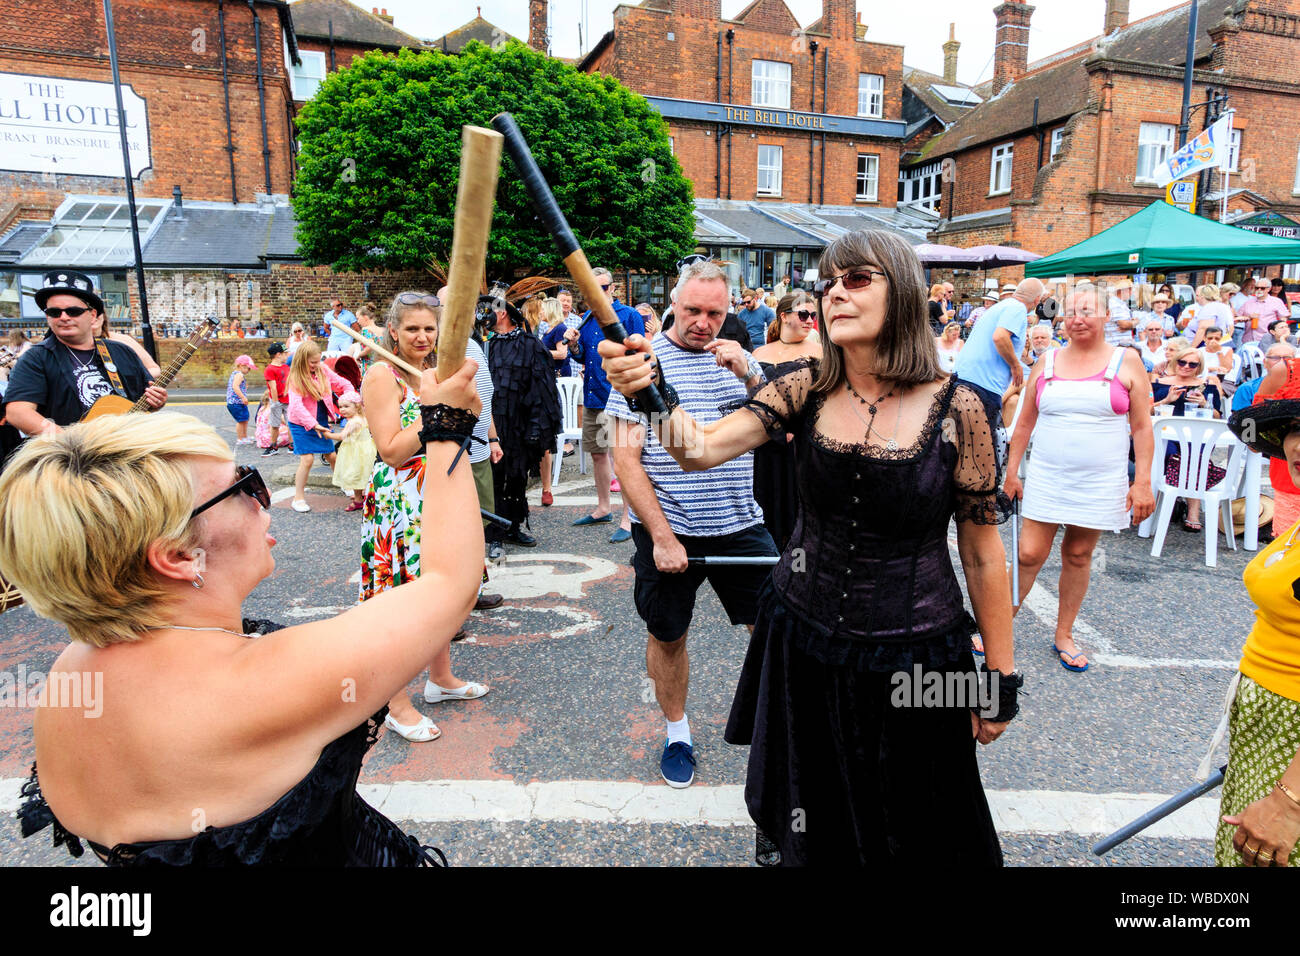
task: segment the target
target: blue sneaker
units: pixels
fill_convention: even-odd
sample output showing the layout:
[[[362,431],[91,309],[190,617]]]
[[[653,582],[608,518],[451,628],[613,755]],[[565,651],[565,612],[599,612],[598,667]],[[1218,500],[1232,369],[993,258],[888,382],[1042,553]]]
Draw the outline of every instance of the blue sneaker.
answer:
[[[693,746],[684,742],[666,742],[661,761],[661,774],[670,787],[680,789],[688,787],[693,782],[695,761],[693,754]]]

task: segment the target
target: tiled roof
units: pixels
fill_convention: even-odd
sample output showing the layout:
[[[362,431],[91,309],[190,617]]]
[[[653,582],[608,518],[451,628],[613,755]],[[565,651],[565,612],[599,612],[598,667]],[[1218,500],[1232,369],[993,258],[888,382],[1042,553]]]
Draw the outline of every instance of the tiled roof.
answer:
[[[952,104],[941,94],[933,89],[934,85],[971,89],[964,84],[956,83],[947,83],[943,77],[904,65],[903,71],[903,83],[946,125],[953,123],[982,100],[972,89],[973,101],[971,106],[960,106]]]
[[[709,219],[748,238],[751,245],[784,248],[822,248],[826,243],[787,226],[758,212],[738,209],[712,209],[704,211]]]
[[[458,53],[473,39],[490,46],[502,39],[511,37],[510,33],[477,15],[473,20],[430,43],[431,47],[450,53]]]
[[[332,29],[333,37],[337,42],[393,49],[405,47],[420,49],[423,45],[421,40],[400,30],[380,17],[346,0],[297,0],[290,5],[295,31],[299,37],[328,39]]]
[[[1133,23],[1109,37],[1076,46],[1055,56],[1044,58],[1038,66],[980,106],[966,111],[944,132],[929,141],[917,162],[927,162],[982,144],[1006,139],[1031,128],[1034,99],[1039,99],[1039,126],[1060,122],[1086,106],[1090,82],[1083,62],[1094,50],[1111,59],[1165,65],[1181,65],[1185,58],[1188,4],[1182,5]],[[1212,46],[1207,30],[1220,20],[1226,0],[1199,0],[1196,60],[1209,56]],[[986,86],[976,86],[977,94],[989,96]]]
[[[186,202],[179,220],[170,211],[143,251],[146,267],[212,266],[224,268],[265,268],[265,258],[297,258],[298,254],[294,231],[296,224],[292,208],[286,205],[276,205],[265,212],[252,205],[206,204]]]

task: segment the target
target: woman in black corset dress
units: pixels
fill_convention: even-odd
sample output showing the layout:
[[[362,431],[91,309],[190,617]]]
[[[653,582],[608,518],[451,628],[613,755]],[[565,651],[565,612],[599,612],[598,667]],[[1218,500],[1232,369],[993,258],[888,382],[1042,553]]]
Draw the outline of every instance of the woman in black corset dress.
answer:
[[[992,866],[1001,864],[1001,851],[979,777],[974,742],[990,743],[1002,733],[1017,707],[1009,587],[997,525],[1010,511],[1000,486],[994,442],[979,396],[940,372],[926,316],[922,266],[906,243],[884,232],[856,232],[835,240],[822,254],[818,284],[824,359],[806,362],[760,389],[743,408],[703,428],[679,409],[657,426],[660,440],[685,470],[705,470],[787,432],[794,434],[800,516],[764,593],[725,735],[728,742],[751,745],[745,800],[759,831],[759,861],[805,864]],[[612,387],[632,395],[652,380],[654,364],[607,342],[600,347]],[[949,552],[948,527],[952,517],[975,620],[968,616]],[[985,638],[987,681],[980,694],[968,637],[975,623]],[[940,701],[922,695],[921,688],[942,680]],[[626,345],[649,353],[648,344],[632,335]]]
[[[754,451],[754,496],[763,511],[764,524],[779,548],[784,548],[795,523],[798,507],[797,486],[792,435],[786,434],[766,442]],[[810,293],[800,290],[782,297],[776,308],[777,316],[768,331],[769,342],[753,352],[753,356],[761,365],[769,381],[793,369],[797,363],[810,359],[820,359],[822,353],[819,337],[815,332],[816,304]]]
[[[167,413],[102,418],[26,444],[0,479],[0,567],[39,615],[65,624],[72,642],[55,661],[34,726],[36,761],[20,812],[24,836],[53,823],[55,840],[80,856],[82,838],[103,861],[120,865],[420,865],[436,857],[362,800],[355,790],[361,763],[383,720],[385,705],[449,642],[473,606],[482,569],[483,531],[467,459],[447,474],[461,437],[471,433],[479,408],[472,361],[442,385],[426,370],[420,391],[428,465],[423,507],[437,506],[438,521],[425,522],[422,575],[330,619],[279,629],[253,640],[240,609],[245,599],[273,570],[269,492],[255,469],[235,466],[229,447],[210,427],[189,416]],[[95,703],[55,699],[67,680],[91,677]]]

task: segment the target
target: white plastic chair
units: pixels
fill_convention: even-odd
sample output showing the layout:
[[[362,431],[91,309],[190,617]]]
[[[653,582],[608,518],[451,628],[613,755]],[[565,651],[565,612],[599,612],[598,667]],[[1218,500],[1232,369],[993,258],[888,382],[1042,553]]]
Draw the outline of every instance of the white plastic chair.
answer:
[[[1178,497],[1202,501],[1205,542],[1205,562],[1208,567],[1217,567],[1217,538],[1220,515],[1224,523],[1225,537],[1233,550],[1237,549],[1231,514],[1231,502],[1241,482],[1248,449],[1240,442],[1233,442],[1222,482],[1211,488],[1207,486],[1211,453],[1226,430],[1226,422],[1178,416],[1155,421],[1154,426],[1156,440],[1152,476],[1156,499],[1152,556],[1160,557],[1175,504]],[[1180,455],[1179,477],[1175,483],[1168,482],[1164,473],[1165,452],[1170,443],[1178,443]]]
[[[582,379],[577,377],[562,377],[557,379],[557,383],[562,411],[562,430],[558,437],[552,465],[552,484],[558,483],[563,459],[563,448],[566,441],[575,441],[580,475],[585,473],[585,461],[582,442],[582,423],[578,413],[582,397]]]

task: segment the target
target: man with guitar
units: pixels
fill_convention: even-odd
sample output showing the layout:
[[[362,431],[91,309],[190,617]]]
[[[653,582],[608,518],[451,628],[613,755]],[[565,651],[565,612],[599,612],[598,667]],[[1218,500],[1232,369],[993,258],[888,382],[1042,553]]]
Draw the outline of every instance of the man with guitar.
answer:
[[[50,333],[20,358],[12,371],[6,394],[7,421],[29,436],[58,430],[80,420],[99,398],[116,393],[133,402],[141,400],[153,411],[163,407],[168,399],[166,389],[153,385],[139,358],[129,346],[107,339],[95,340],[91,330],[105,308],[89,277],[73,271],[58,271],[45,274],[43,287],[34,294],[37,304],[46,314]]]

